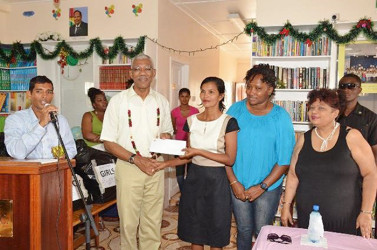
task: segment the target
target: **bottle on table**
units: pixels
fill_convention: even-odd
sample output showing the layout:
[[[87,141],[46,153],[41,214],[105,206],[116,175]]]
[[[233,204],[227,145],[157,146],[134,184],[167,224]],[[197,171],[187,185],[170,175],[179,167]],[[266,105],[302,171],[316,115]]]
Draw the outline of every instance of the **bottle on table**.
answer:
[[[310,214],[309,224],[308,231],[308,237],[311,242],[316,243],[320,241],[321,237],[325,236],[324,235],[324,228],[323,224],[322,217],[319,211],[319,206],[317,205],[313,205],[313,210]]]

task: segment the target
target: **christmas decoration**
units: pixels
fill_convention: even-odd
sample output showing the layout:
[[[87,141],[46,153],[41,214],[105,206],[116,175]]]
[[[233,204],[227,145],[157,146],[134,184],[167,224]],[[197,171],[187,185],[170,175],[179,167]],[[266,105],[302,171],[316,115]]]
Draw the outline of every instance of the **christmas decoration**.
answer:
[[[106,5],[105,10],[105,14],[109,17],[111,17],[114,13],[114,7],[115,9],[114,5],[110,5],[108,8]]]
[[[305,41],[305,45],[306,43],[309,47],[310,46],[313,44],[313,40],[312,42],[309,38]]]
[[[61,70],[61,74],[64,74],[64,68],[67,64],[67,58],[68,54],[66,50],[64,49],[62,49],[59,54],[60,58],[58,62],[57,62],[60,66]]]
[[[50,31],[46,32],[40,33],[36,36],[36,40],[39,41],[47,41],[49,40],[58,41],[62,40],[62,36],[59,33],[55,32]]]
[[[53,16],[55,19],[55,20],[59,20],[57,19],[60,18],[61,14],[61,9],[59,8],[54,9],[56,10],[52,10]]]
[[[134,16],[138,16],[138,14],[142,12],[143,4],[140,3],[139,5],[132,5],[133,11],[133,13],[136,15]]]
[[[373,24],[370,19],[364,18],[360,19],[356,26],[355,24],[348,33],[343,35],[339,35],[337,31],[333,26],[328,20],[319,22],[319,24],[311,31],[307,33],[301,32],[296,29],[288,22],[281,28],[278,34],[267,34],[265,28],[258,26],[256,22],[251,22],[247,24],[244,30],[246,34],[251,35],[252,33],[257,35],[260,39],[269,44],[273,44],[274,43],[281,38],[282,35],[289,35],[298,40],[302,42],[310,41],[314,41],[323,35],[327,36],[334,41],[339,44],[343,44],[351,42],[357,39],[357,38],[361,33],[365,35],[366,38],[373,41],[377,41],[377,33],[373,29]]]
[[[283,28],[282,32],[281,30],[279,34],[281,35],[288,36],[289,34],[289,30],[285,28]]]
[[[25,11],[24,13],[23,11],[23,16],[28,17],[30,17],[34,15],[36,13],[33,11]]]
[[[65,50],[68,54],[77,59],[87,59],[92,55],[94,51],[104,60],[113,59],[120,53],[121,53],[131,58],[144,51],[145,35],[139,38],[137,45],[133,48],[127,47],[122,37],[115,38],[113,46],[109,50],[108,54],[105,53],[105,50],[100,39],[99,38],[91,39],[89,42],[89,47],[85,50],[80,52],[76,52],[71,46],[64,41],[58,42],[53,51],[46,52],[39,41],[35,40],[30,45],[29,53],[26,53],[24,46],[19,42],[12,44],[11,52],[8,56],[0,46],[0,60],[2,60],[6,63],[10,63],[11,59],[19,54],[21,59],[25,61],[34,61],[36,58],[36,54],[40,55],[42,59],[47,60],[51,60],[55,58],[60,55],[61,50]],[[47,41],[49,38],[46,39],[42,41]],[[41,36],[37,39],[40,40]]]

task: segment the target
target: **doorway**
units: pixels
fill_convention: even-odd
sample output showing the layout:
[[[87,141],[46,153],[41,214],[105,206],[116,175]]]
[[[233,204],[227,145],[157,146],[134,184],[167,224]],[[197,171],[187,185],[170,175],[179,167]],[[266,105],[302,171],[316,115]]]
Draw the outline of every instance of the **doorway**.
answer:
[[[188,88],[188,78],[189,66],[186,64],[177,61],[172,59],[170,59],[170,67],[171,71],[170,76],[170,100],[169,100],[171,108],[172,109],[178,106],[179,104],[178,93],[181,88]]]
[[[179,105],[178,93],[181,88],[188,88],[189,68],[188,64],[177,61],[170,58],[170,88],[169,101],[171,110]],[[179,192],[179,187],[176,178],[176,171],[175,167],[168,167],[165,172],[165,188],[164,207],[167,206],[172,196]]]

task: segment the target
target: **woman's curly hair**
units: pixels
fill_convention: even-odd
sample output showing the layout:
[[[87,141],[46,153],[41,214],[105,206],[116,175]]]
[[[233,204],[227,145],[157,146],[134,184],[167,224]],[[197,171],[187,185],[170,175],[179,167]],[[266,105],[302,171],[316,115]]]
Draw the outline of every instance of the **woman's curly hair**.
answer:
[[[268,84],[269,86],[273,88],[273,91],[271,95],[273,95],[275,94],[276,82],[277,79],[275,75],[275,71],[272,69],[271,69],[269,64],[257,64],[259,65],[254,65],[251,69],[247,71],[245,78],[244,78],[246,82],[247,83],[251,81],[255,78],[256,75],[262,75],[262,82],[264,82]]]

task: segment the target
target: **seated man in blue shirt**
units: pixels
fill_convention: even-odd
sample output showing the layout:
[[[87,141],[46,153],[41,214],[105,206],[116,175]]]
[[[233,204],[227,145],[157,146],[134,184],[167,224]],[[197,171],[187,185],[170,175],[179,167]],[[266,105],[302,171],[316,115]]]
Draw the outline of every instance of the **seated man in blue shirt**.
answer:
[[[31,107],[27,109],[18,111],[7,118],[5,122],[4,135],[5,133],[5,143],[8,154],[14,158],[19,159],[54,159],[51,149],[59,145],[58,136],[50,117],[50,112],[57,112],[57,108],[53,105],[50,105],[54,95],[52,81],[45,76],[36,76],[30,80],[29,89],[27,93],[31,100]],[[77,153],[75,142],[66,118],[59,114],[57,117],[57,122],[60,133],[68,153],[69,158],[73,158]]]

